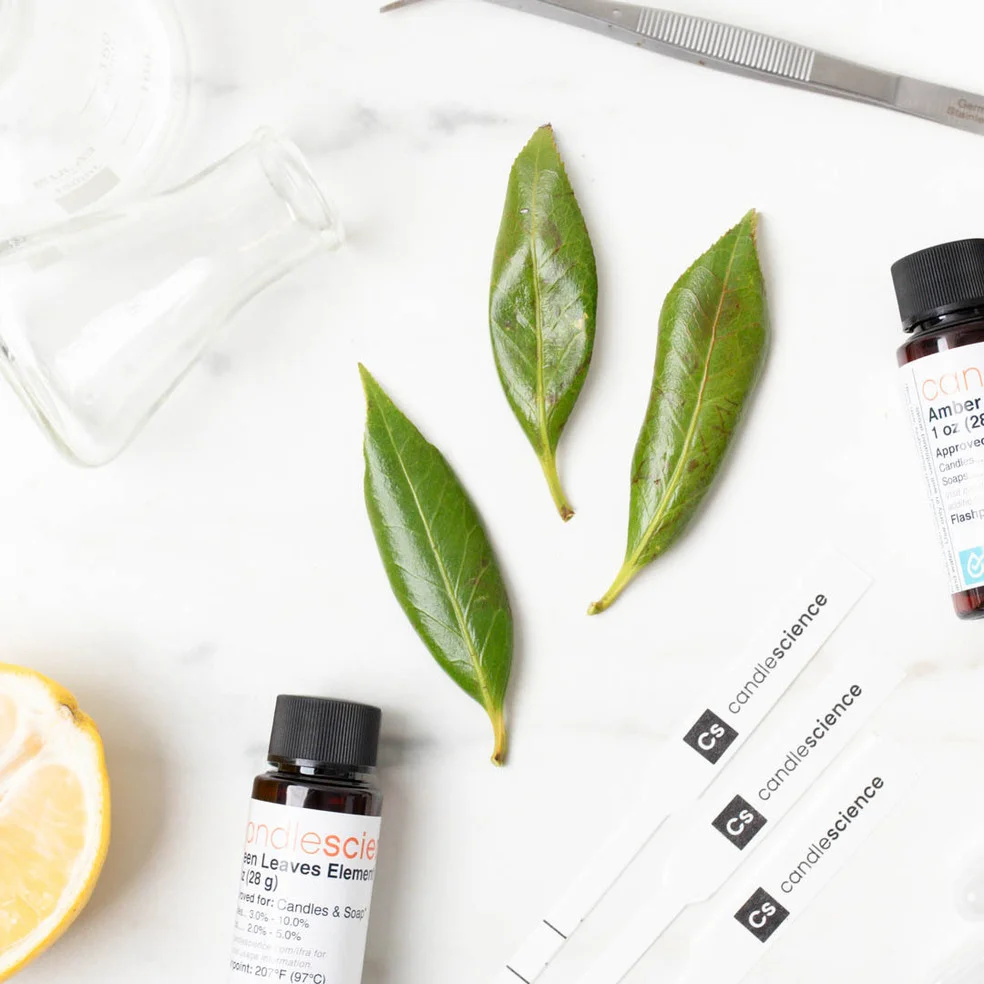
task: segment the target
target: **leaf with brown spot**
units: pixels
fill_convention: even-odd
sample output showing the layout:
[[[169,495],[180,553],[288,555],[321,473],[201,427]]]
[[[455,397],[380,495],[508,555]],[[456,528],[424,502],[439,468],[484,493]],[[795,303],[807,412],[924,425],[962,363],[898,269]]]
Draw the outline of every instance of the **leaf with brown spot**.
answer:
[[[715,479],[763,366],[768,341],[768,318],[764,285],[756,248],[757,213],[752,211],[694,264],[675,285],[666,299],[660,316],[655,369],[649,405],[635,451],[631,483],[629,528],[624,563],[609,591],[588,609],[591,615],[606,610],[637,574],[676,540],[693,517]]]
[[[587,229],[549,125],[538,129],[512,166],[494,257],[490,298],[490,332],[498,372],[507,400],[539,459],[557,509],[565,521],[574,516],[558,476],[556,454],[559,440],[585,381],[594,346],[597,299],[597,279],[595,258]]]

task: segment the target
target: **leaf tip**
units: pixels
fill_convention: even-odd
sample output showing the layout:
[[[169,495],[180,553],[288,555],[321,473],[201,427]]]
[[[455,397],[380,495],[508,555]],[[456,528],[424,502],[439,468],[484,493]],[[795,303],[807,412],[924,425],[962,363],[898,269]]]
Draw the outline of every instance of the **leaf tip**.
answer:
[[[543,150],[547,145],[554,154],[560,155],[557,143],[555,131],[551,123],[545,123],[537,128],[534,132],[520,156],[520,158],[526,153],[531,153]]]

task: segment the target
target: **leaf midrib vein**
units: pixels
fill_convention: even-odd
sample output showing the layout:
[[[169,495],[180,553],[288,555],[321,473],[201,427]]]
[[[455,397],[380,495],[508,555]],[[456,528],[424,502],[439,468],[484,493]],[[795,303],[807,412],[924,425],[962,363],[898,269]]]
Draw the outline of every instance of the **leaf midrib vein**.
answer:
[[[418,513],[459,629],[460,636],[468,653],[476,680],[482,695],[483,704],[490,713],[495,709],[483,675],[479,656],[472,644],[464,617],[450,584],[450,580],[439,552],[414,484],[404,462],[401,450],[397,445],[383,406],[379,405],[380,416]]]
[[[543,318],[539,262],[537,247],[537,194],[540,171],[540,149],[538,146],[534,161],[530,205],[530,245],[533,281],[536,352],[536,384],[538,428],[542,447],[542,454],[547,456],[551,455],[546,409],[544,366]]]
[[[695,437],[709,379],[711,362],[717,339],[718,328],[732,270],[741,236],[737,234],[722,282],[721,293],[712,324],[711,337],[707,350],[701,382],[690,423],[677,463],[664,489],[660,505],[636,548],[631,555],[627,565],[633,567],[637,566],[643,551],[665,517],[672,497],[672,493],[679,481]]]

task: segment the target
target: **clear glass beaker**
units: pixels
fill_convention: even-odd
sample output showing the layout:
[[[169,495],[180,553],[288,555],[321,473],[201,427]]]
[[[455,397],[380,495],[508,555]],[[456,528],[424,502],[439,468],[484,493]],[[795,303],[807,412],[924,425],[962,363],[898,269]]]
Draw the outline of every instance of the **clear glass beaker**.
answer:
[[[296,147],[265,128],[243,147],[181,186],[141,202],[76,218],[31,235],[0,242],[0,367],[45,429],[71,458],[85,466],[106,463],[122,450],[192,366],[217,328],[250,298],[317,251],[337,246],[344,238],[340,222]]]
[[[0,236],[21,233],[68,218],[95,205],[131,197],[153,178],[164,159],[187,102],[189,77],[185,42],[171,0],[0,0],[0,193]]]

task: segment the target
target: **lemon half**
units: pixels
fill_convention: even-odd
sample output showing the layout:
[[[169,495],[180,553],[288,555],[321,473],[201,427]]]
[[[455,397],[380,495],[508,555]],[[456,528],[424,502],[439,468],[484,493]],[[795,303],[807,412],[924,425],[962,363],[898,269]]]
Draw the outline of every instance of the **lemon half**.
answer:
[[[80,711],[74,696],[50,680],[23,668],[0,663],[0,981],[6,980],[45,949],[67,929],[88,901],[99,875],[108,849],[110,822],[109,786],[102,743],[93,721]]]

